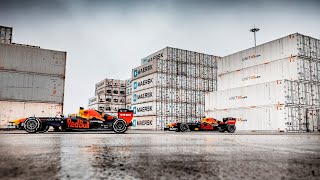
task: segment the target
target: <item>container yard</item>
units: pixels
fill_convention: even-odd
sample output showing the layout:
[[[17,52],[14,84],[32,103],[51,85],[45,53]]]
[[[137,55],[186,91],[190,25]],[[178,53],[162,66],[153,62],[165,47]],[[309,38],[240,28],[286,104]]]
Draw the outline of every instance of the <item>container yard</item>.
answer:
[[[239,130],[271,130],[291,132],[317,132],[320,128],[320,118],[319,113],[320,105],[319,100],[320,88],[319,84],[320,80],[320,45],[320,40],[296,33],[252,48],[223,57],[218,62],[218,91],[212,92],[206,94],[206,116],[212,116],[217,118],[228,117],[237,117],[239,122],[238,127]]]
[[[134,124],[132,129],[156,129],[161,130],[168,124],[174,122],[194,122],[200,119],[204,116],[204,93],[217,90],[217,68],[216,64],[219,57],[191,51],[168,47],[163,49],[146,57],[141,60],[141,66],[137,67],[132,70],[132,108],[135,116],[133,120]]]
[[[1,39],[0,48],[0,114],[0,129],[6,125],[12,120],[24,117],[33,116],[57,116],[63,113],[64,94],[66,63],[66,52],[43,49],[37,46],[18,44],[12,42],[12,28],[0,26]]]
[[[126,106],[126,81],[124,80],[108,79],[104,79],[95,85],[95,96],[89,99],[88,109],[89,108],[90,109],[98,110],[106,113],[112,115],[116,116],[119,109],[124,109]]]

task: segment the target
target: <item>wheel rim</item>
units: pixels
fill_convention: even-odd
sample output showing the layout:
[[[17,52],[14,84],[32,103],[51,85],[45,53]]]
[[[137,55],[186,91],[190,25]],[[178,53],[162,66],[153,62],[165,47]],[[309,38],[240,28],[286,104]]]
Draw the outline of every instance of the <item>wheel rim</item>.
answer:
[[[36,132],[38,129],[40,125],[40,122],[36,119],[27,119],[25,123],[24,127],[27,132]]]
[[[115,131],[118,132],[124,132],[126,129],[126,125],[124,121],[119,121],[119,119],[116,123],[115,122],[113,126]]]
[[[188,130],[188,128],[186,124],[183,124],[180,128],[182,132],[184,132]]]
[[[235,128],[234,126],[229,126],[229,131],[232,132],[236,129]]]

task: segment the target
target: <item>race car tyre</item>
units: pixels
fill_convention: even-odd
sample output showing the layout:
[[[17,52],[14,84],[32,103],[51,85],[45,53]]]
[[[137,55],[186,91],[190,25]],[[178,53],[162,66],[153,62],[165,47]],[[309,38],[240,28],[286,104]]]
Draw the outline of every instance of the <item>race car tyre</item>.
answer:
[[[180,130],[181,132],[185,132],[189,131],[189,127],[188,124],[182,123],[180,125]]]
[[[234,125],[228,125],[227,127],[227,131],[230,133],[234,133],[236,129],[236,126]]]
[[[43,124],[42,122],[41,127],[38,131],[40,133],[44,133],[48,131],[50,126],[47,126],[44,122]]]
[[[34,117],[32,118],[30,118],[26,119],[25,123],[24,124],[24,129],[29,133],[36,133],[39,129],[41,125],[41,123],[39,119]]]
[[[127,126],[126,122],[122,119],[116,119],[113,123],[112,125],[113,129],[114,132],[119,133],[123,133],[127,130]]]

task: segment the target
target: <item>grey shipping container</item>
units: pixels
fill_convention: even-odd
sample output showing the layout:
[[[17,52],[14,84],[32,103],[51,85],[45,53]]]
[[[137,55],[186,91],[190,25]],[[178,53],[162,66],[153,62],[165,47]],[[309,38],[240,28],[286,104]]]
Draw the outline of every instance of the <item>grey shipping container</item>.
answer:
[[[13,71],[31,72],[44,74],[57,75],[63,77],[65,76],[66,60],[66,52],[56,51],[37,48],[31,47],[20,46],[9,44],[0,44],[0,70]]]
[[[16,72],[10,72],[0,71],[0,100],[20,101],[37,102],[42,102],[62,104],[64,96],[64,78],[55,76],[45,76],[36,74]]]
[[[0,43],[11,44],[12,42],[12,27],[8,27],[0,26]]]

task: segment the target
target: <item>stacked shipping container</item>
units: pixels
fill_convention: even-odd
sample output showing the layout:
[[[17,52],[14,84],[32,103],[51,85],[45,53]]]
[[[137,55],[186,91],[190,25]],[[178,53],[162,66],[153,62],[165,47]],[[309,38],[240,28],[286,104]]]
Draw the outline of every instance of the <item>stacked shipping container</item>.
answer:
[[[66,52],[57,51],[42,49],[38,47],[16,45],[11,43],[9,36],[3,36],[3,27],[0,27],[1,33],[1,39],[0,48],[0,112],[0,126],[6,125],[11,120],[28,116],[56,116],[63,113],[64,88],[65,80]],[[12,28],[10,31],[6,30],[8,34],[12,33]]]
[[[251,130],[275,130],[298,131],[310,130],[315,131],[318,127],[319,117],[319,98],[320,66],[320,41],[316,39],[299,34],[293,34],[273,41],[222,58],[218,63],[218,92],[206,93],[206,115],[221,118],[231,116],[238,118],[238,129]]]
[[[9,44],[13,43],[12,42],[12,28],[10,27],[0,26],[0,43]]]
[[[125,108],[126,94],[126,81],[121,80],[109,79],[105,79],[95,85],[95,96],[89,99],[89,103],[88,108],[91,109],[99,110],[111,115],[117,115],[118,109],[121,109]]]
[[[216,62],[219,57],[175,48],[167,47],[143,59],[142,60],[142,65],[132,70],[132,108],[134,112],[133,128],[140,129],[163,129],[168,123],[175,122],[193,122],[198,120],[204,116],[204,92],[215,91],[217,86],[216,82],[217,72]]]

